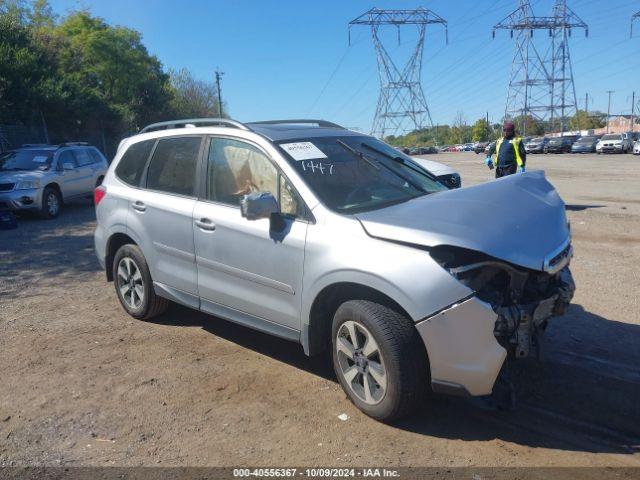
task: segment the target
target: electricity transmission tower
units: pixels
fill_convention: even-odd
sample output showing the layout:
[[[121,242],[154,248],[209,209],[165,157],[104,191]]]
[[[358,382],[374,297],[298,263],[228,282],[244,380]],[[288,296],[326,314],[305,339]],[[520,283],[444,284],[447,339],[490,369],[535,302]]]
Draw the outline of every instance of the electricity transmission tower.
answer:
[[[448,42],[447,22],[442,18],[430,10],[421,7],[413,10],[384,10],[373,8],[355,19],[349,22],[349,38],[352,26],[365,25],[370,27],[373,42],[376,52],[380,85],[380,91],[371,134],[381,138],[391,134],[395,135],[421,129],[427,125],[434,126],[421,83],[421,74],[426,28],[429,24],[443,24]],[[381,41],[380,30],[382,26],[396,26],[399,44],[400,42],[400,26],[415,25],[418,31],[418,36],[411,55],[405,65],[400,69]]]
[[[636,19],[640,19],[640,11],[639,11],[632,15],[631,20],[631,37],[633,37],[633,26],[634,22]]]
[[[519,0],[519,8],[493,27],[493,37],[499,29],[509,30],[513,39],[515,33],[515,47],[505,111],[505,117],[516,119],[521,133],[526,134],[526,120],[530,118],[540,122],[547,122],[551,131],[557,130],[565,131],[567,120],[577,112],[577,101],[568,42],[572,28],[583,28],[588,37],[588,27],[566,4],[566,0],[555,0],[551,16],[535,16],[529,0]],[[548,30],[549,41],[533,43],[534,30]]]

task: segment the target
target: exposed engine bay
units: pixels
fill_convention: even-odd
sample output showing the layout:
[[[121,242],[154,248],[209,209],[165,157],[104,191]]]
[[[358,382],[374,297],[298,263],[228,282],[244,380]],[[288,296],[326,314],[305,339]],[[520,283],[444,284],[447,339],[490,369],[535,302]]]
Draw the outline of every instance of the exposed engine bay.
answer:
[[[455,247],[444,246],[431,249],[431,256],[461,282],[476,292],[476,296],[481,300],[491,305],[498,317],[495,324],[494,334],[499,343],[515,358],[524,358],[534,353],[539,354],[539,340],[552,317],[564,314],[575,292],[575,284],[566,259],[566,265],[555,273],[551,273],[524,268],[500,260],[475,251]]]

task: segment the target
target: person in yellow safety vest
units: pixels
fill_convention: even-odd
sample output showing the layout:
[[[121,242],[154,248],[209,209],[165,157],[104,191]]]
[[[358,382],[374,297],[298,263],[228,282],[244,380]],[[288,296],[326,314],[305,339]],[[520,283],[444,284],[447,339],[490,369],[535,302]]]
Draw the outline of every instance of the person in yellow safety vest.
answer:
[[[503,135],[489,151],[485,160],[487,165],[491,169],[496,168],[495,178],[498,178],[516,173],[519,169],[521,173],[525,172],[526,158],[526,152],[521,138],[515,135],[515,126],[513,122],[509,121],[505,121],[503,127]]]

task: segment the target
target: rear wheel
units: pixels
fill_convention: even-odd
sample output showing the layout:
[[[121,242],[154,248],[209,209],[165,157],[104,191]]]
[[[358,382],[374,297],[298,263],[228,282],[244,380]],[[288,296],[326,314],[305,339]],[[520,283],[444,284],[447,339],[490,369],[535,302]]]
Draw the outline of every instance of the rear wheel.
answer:
[[[40,212],[40,216],[43,218],[48,219],[56,218],[60,212],[62,201],[59,191],[55,188],[51,187],[46,187],[43,192],[42,200],[42,204]]]
[[[151,277],[147,263],[139,247],[132,244],[128,244],[119,248],[115,255],[113,263],[113,274],[114,284],[119,301],[128,314],[135,318],[144,320],[153,318],[163,313],[168,307],[169,301],[155,294]]]
[[[385,306],[370,301],[355,300],[346,302],[339,307],[333,319],[332,334],[332,357],[335,372],[342,387],[352,402],[367,415],[382,421],[392,421],[408,414],[417,408],[424,397],[428,377],[427,356],[416,329],[411,320]]]

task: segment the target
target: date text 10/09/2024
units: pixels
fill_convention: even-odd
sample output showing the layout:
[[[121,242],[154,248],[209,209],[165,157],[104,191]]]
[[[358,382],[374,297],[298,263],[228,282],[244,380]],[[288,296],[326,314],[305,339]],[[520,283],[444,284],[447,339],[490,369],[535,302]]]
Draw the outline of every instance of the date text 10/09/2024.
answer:
[[[233,469],[233,476],[237,478],[248,477],[253,477],[290,478],[299,476],[310,478],[354,478],[358,477],[367,478],[396,478],[400,476],[397,470],[382,468],[364,468],[360,469],[346,468],[305,468],[301,469],[295,468],[247,468],[245,469]]]

